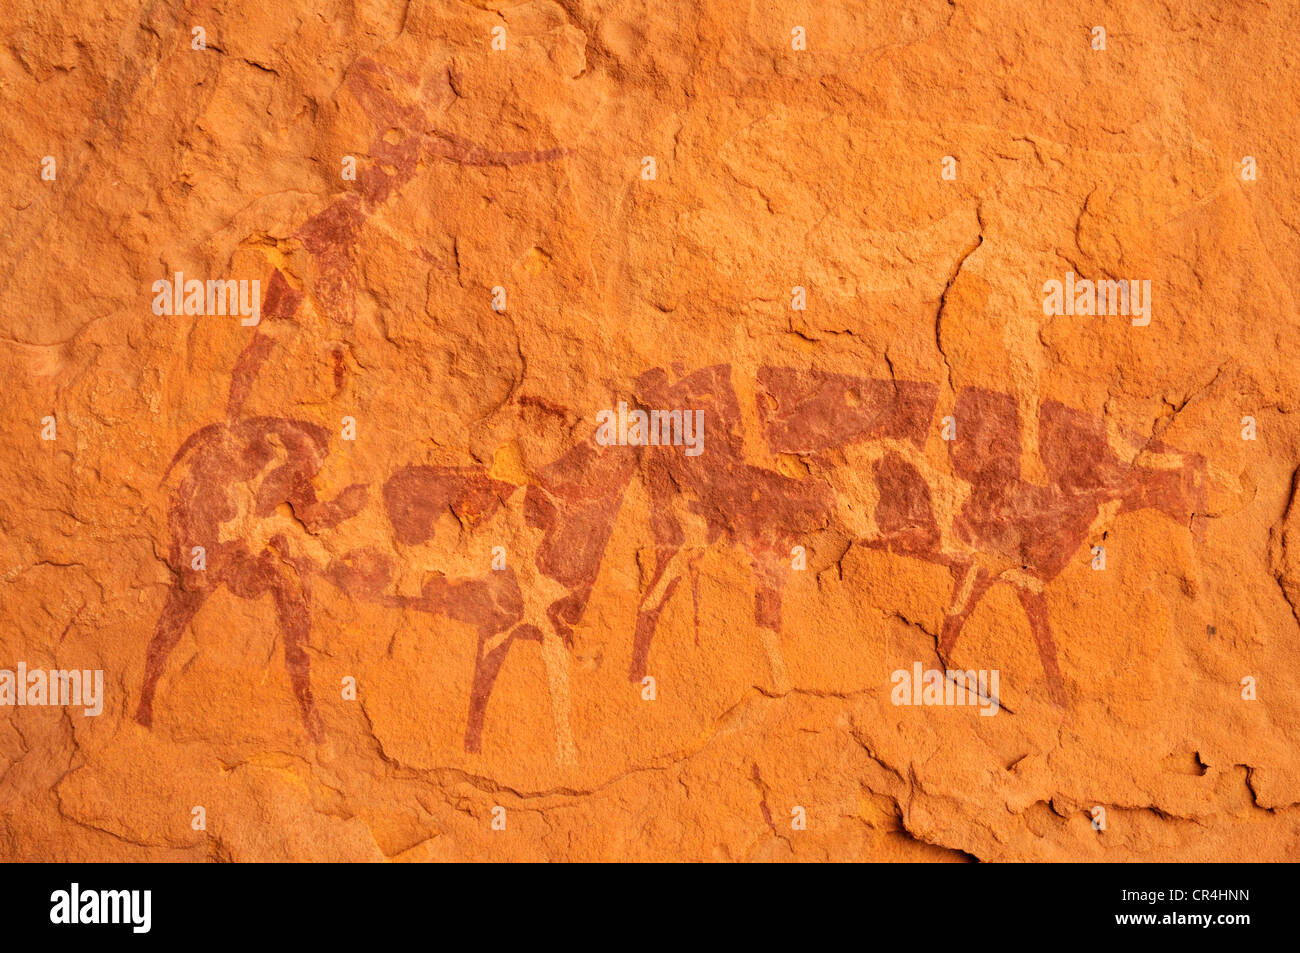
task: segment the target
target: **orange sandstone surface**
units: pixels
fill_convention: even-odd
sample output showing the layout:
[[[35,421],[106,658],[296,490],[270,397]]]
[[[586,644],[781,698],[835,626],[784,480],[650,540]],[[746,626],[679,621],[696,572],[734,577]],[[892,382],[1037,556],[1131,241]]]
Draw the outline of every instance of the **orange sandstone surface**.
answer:
[[[2,0],[0,275],[0,858],[7,860],[810,860],[955,861],[1300,860],[1300,412],[1297,4],[595,0],[107,4],[82,10]]]

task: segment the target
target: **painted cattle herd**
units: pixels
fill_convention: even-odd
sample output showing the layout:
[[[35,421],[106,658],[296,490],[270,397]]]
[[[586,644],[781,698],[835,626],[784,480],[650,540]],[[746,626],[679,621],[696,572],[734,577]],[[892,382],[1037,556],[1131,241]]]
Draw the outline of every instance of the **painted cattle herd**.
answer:
[[[169,469],[185,471],[171,497],[169,559],[176,575],[149,644],[138,721],[151,725],[157,684],[173,647],[206,598],[221,587],[246,600],[271,595],[284,644],[284,659],[306,732],[319,741],[323,729],[313,700],[308,653],[314,584],[332,585],[356,599],[469,625],[478,633],[474,675],[468,690],[464,750],[478,753],[494,684],[516,641],[541,643],[560,762],[577,757],[568,716],[569,649],[596,582],[631,481],[640,480],[647,500],[655,563],[638,604],[629,677],[638,682],[648,673],[658,617],[705,548],[735,546],[753,566],[753,623],[770,665],[773,692],[791,689],[781,650],[783,592],[792,575],[792,552],[816,534],[833,530],[861,545],[948,568],[954,592],[938,644],[941,657],[953,652],[964,623],[992,584],[1012,585],[1027,616],[1053,703],[1068,704],[1044,592],[1105,517],[1150,507],[1191,528],[1205,508],[1205,458],[1108,432],[1102,420],[1049,401],[1042,406],[1039,430],[1046,485],[1022,479],[1017,403],[1009,395],[973,388],[957,391],[954,415],[962,434],[946,443],[949,467],[935,467],[924,450],[935,421],[938,385],[766,366],[756,373],[757,417],[770,458],[793,456],[804,464],[799,477],[746,461],[740,405],[729,365],[714,365],[672,378],[664,368],[647,371],[636,380],[634,398],[643,405],[704,411],[710,426],[706,451],[692,458],[673,446],[599,446],[591,432],[521,485],[495,480],[484,467],[403,465],[373,485],[352,484],[331,500],[319,499],[312,482],[326,461],[331,434],[318,424],[287,418],[237,416],[201,429],[184,442]],[[404,556],[423,546],[447,553],[476,553],[477,572],[429,571],[417,595],[402,594],[394,584]],[[383,511],[384,530],[348,532],[348,521],[372,504]],[[302,544],[324,528],[352,544],[340,554]],[[502,542],[511,548],[510,564],[492,569],[491,550]],[[836,471],[854,448],[852,481]],[[194,546],[206,552],[202,569],[193,566]]]
[[[136,719],[151,727],[168,658],[204,602],[222,587],[243,600],[270,596],[283,642],[283,658],[306,733],[320,741],[324,730],[313,695],[309,656],[314,590],[329,585],[356,599],[427,617],[431,629],[449,619],[478,633],[474,673],[465,695],[464,751],[478,753],[497,677],[519,640],[541,643],[559,762],[572,762],[578,751],[569,722],[569,670],[574,631],[587,609],[630,486],[640,482],[655,558],[637,605],[628,678],[639,682],[651,670],[658,621],[685,577],[697,591],[696,562],[707,547],[733,547],[751,562],[754,586],[753,621],[777,693],[792,688],[782,653],[782,604],[795,549],[826,530],[896,556],[944,566],[952,575],[952,600],[936,647],[942,657],[954,651],[966,620],[994,583],[1013,586],[1029,622],[1052,703],[1069,704],[1044,592],[1100,524],[1120,512],[1150,507],[1192,528],[1206,506],[1205,458],[1112,430],[1103,419],[1047,400],[1039,407],[1036,449],[1042,470],[1032,481],[1021,471],[1023,423],[1015,397],[966,387],[945,396],[958,434],[935,453],[941,386],[781,366],[650,369],[639,375],[629,396],[636,406],[701,411],[708,426],[704,452],[692,456],[673,446],[610,446],[596,440],[594,425],[523,485],[501,482],[482,466],[430,466],[409,462],[321,500],[314,482],[330,455],[333,433],[307,419],[247,415],[243,409],[274,340],[259,326],[233,368],[225,418],[195,431],[178,449],[162,480],[170,486],[168,558],[174,577],[149,643]],[[437,127],[420,106],[400,103],[396,92],[416,82],[364,60],[351,69],[345,84],[375,127],[370,164],[349,190],[291,233],[313,264],[312,305],[338,327],[350,327],[356,315],[354,262],[366,220],[429,161],[504,167],[556,161],[566,150],[489,151]],[[308,293],[276,267],[261,311],[266,326],[295,318]],[[449,81],[417,98],[438,110],[455,98]],[[490,552],[504,542],[512,553],[505,567],[493,568]],[[324,531],[343,543],[327,550],[315,538]],[[754,395],[754,405],[743,407],[737,392]],[[397,584],[420,573],[417,587]]]

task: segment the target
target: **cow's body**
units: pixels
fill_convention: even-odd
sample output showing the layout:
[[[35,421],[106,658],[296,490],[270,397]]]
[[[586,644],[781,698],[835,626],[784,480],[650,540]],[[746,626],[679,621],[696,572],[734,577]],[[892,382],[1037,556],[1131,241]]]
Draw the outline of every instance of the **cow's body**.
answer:
[[[310,544],[302,531],[330,528],[355,513],[365,501],[365,488],[351,486],[330,503],[318,501],[312,482],[326,457],[328,436],[324,429],[305,421],[270,417],[256,417],[202,428],[181,447],[168,470],[180,464],[186,472],[172,498],[169,515],[168,563],[175,577],[148,648],[143,689],[136,717],[141,724],[152,726],[154,693],[167,659],[187,625],[209,596],[223,586],[240,598],[255,599],[270,592],[285,641],[284,658],[306,731],[316,740],[322,733],[312,696],[306,645],[310,630]]]

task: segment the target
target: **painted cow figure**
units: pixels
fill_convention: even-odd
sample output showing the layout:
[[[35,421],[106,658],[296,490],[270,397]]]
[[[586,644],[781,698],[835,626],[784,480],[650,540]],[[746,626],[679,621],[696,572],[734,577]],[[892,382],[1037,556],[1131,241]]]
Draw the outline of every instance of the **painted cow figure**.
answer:
[[[953,415],[957,438],[947,442],[950,469],[935,468],[921,452],[932,424],[939,389],[931,384],[864,379],[809,371],[768,368],[759,373],[762,390],[767,399],[759,409],[770,450],[798,454],[825,462],[829,453],[857,443],[868,443],[874,484],[870,520],[850,519],[850,526],[865,527],[860,543],[948,567],[953,574],[953,596],[938,643],[943,658],[953,651],[965,623],[985,593],[996,582],[1012,584],[1029,620],[1052,701],[1064,707],[1066,695],[1047,609],[1045,586],[1060,574],[1098,525],[1118,513],[1152,507],[1199,534],[1207,497],[1206,460],[1130,434],[1108,431],[1105,421],[1050,400],[1041,404],[1038,445],[1048,479],[1045,486],[1030,482],[1021,473],[1020,421],[1015,397],[975,387],[958,390]]]

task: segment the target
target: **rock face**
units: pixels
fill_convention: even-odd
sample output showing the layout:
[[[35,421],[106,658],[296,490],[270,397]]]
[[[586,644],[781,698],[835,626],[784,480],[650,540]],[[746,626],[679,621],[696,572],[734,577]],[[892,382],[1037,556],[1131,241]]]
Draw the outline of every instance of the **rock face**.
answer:
[[[6,860],[1300,860],[1300,507],[1300,214],[1294,2],[1227,9],[1205,1],[1130,9],[1013,3],[558,0],[528,2],[121,4],[72,16],[31,0],[9,0],[0,60],[4,165],[0,439],[0,857]]]

